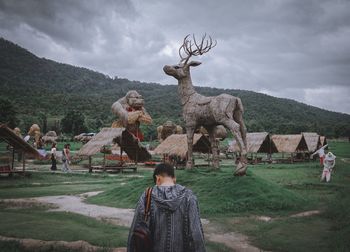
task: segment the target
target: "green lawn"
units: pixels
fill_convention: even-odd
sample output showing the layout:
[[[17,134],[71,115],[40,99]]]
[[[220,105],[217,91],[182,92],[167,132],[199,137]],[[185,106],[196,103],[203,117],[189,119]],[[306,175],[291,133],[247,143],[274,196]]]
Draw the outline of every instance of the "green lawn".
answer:
[[[61,240],[68,241],[85,240],[94,245],[105,247],[124,247],[127,239],[128,229],[109,224],[90,218],[76,214],[61,212],[47,212],[40,208],[14,209],[7,209],[0,207],[1,220],[0,231],[1,235],[11,237],[40,239],[41,240]]]
[[[40,172],[34,172],[28,177],[15,176],[11,177],[0,177],[0,199],[13,198],[19,198],[43,196],[54,195],[58,195],[77,194],[85,192],[94,191],[108,190],[128,179],[128,175],[110,176],[103,174],[77,174],[71,173],[67,174],[57,173],[58,174],[47,172],[44,173]]]
[[[330,149],[337,157],[337,170],[329,184],[320,182],[321,169],[317,161],[294,164],[262,164],[249,167],[248,175],[244,177],[233,177],[232,160],[222,162],[221,170],[217,172],[206,169],[199,169],[191,171],[177,170],[177,181],[193,190],[198,198],[202,217],[207,218],[223,232],[237,231],[248,235],[253,244],[262,249],[272,251],[350,251],[350,212],[345,209],[350,209],[350,165],[348,161],[350,157],[350,142],[330,142]],[[138,177],[122,174],[116,176],[85,174],[66,174],[34,173],[29,177],[0,178],[0,198],[12,198],[67,194],[75,194],[90,191],[102,190],[105,192],[87,200],[91,203],[126,208],[134,207],[140,195],[146,187],[152,185],[151,170],[138,171]],[[1,214],[6,217],[0,218],[0,235],[53,240],[70,240],[81,239],[100,246],[125,246],[127,229],[117,227],[75,214],[46,212],[45,209],[7,209],[0,207]],[[301,218],[290,218],[289,215],[308,210],[320,210],[322,214]],[[224,245],[207,242],[208,251],[229,251]],[[258,220],[252,216],[272,216],[272,221],[267,222]],[[63,227],[68,227],[75,231],[62,234]],[[18,245],[1,242],[0,246],[16,246]]]

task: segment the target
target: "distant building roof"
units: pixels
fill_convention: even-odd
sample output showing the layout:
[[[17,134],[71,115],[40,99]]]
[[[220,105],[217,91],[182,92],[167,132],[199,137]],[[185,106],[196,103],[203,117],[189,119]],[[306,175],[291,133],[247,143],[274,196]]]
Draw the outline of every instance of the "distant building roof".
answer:
[[[322,146],[321,142],[320,137],[317,133],[313,132],[302,132],[303,137],[304,136],[308,149],[309,152],[313,152],[320,148]]]
[[[278,152],[288,153],[303,152],[307,152],[308,148],[304,137],[302,134],[294,134],[290,135],[272,135],[272,137],[271,138],[277,148]]]
[[[154,149],[154,153],[157,154],[164,154],[177,156],[182,158],[186,158],[187,156],[188,147],[187,140],[187,135],[185,134],[175,134],[171,135],[167,138],[160,144]],[[201,134],[194,134],[193,143],[193,152],[198,152],[207,153],[211,151],[211,146],[209,141],[207,137]]]
[[[275,145],[271,140],[269,134],[266,132],[253,132],[251,133],[247,133],[246,140],[247,138],[247,152],[250,153],[274,153],[278,152],[278,151]],[[229,152],[240,152],[240,150],[238,144],[234,138],[228,149]]]
[[[84,156],[91,156],[96,154],[100,152],[102,147],[106,146],[110,146],[116,143],[126,152],[130,159],[141,162],[149,160],[151,156],[147,149],[141,145],[139,141],[130,133],[124,128],[102,128],[100,132],[93,136],[91,140],[84,145],[82,147],[78,152],[77,155]]]
[[[326,136],[320,136],[321,145],[323,146],[327,144],[328,143],[327,140]]]

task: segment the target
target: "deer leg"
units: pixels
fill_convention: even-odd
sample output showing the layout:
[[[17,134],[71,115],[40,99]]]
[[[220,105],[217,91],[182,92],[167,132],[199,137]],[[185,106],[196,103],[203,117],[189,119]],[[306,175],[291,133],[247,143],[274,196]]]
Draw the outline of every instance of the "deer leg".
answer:
[[[212,155],[212,163],[213,167],[215,170],[219,169],[219,163],[218,150],[218,146],[217,141],[215,137],[214,130],[216,128],[210,128],[212,129],[208,130],[209,136],[209,140],[211,145]]]
[[[240,109],[239,111],[235,111],[234,114],[234,120],[240,125],[240,129],[241,135],[243,142],[247,148],[246,133],[247,132],[246,128],[243,118],[242,112]]]
[[[234,173],[235,176],[242,176],[246,174],[247,166],[247,162],[246,157],[247,151],[246,146],[242,138],[240,127],[240,125],[233,120],[229,120],[224,123],[224,124],[232,133],[234,136],[237,142],[241,152],[241,155],[239,163],[238,163]]]
[[[186,128],[187,140],[188,147],[187,158],[186,169],[192,169],[193,167],[193,162],[194,164],[193,157],[193,144],[194,128],[190,127],[192,128]]]

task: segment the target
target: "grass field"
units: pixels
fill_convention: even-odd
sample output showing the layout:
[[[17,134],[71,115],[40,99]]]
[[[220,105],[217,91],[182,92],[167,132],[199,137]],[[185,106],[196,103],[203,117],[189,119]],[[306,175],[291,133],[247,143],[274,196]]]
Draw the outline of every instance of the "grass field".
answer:
[[[214,172],[208,169],[199,169],[191,171],[177,170],[177,181],[193,190],[199,199],[201,215],[219,228],[221,232],[240,232],[249,236],[250,242],[261,249],[271,251],[349,251],[350,245],[350,210],[350,142],[330,142],[331,151],[337,156],[336,172],[329,184],[320,182],[321,168],[317,162],[310,162],[294,164],[265,164],[250,166],[246,177],[233,177],[231,164],[232,160],[224,161],[219,172]],[[115,176],[88,174],[56,174],[37,172],[28,177],[0,177],[0,199],[17,198],[50,195],[75,194],[90,191],[104,191],[103,193],[87,199],[89,203],[124,208],[133,208],[143,190],[152,183],[151,170],[139,170],[137,177],[122,173]],[[58,212],[48,212],[43,208],[34,207],[29,209],[10,209],[0,204],[0,235],[4,236],[34,238],[45,240],[85,240],[92,244],[102,246],[125,246],[127,229],[75,214]],[[309,210],[319,210],[321,214],[298,218],[293,218],[289,215]],[[207,245],[208,251],[230,251],[226,246],[208,241]],[[5,246],[11,251],[15,251],[19,244],[0,241],[0,247]],[[272,220],[264,221],[255,216],[269,216]],[[67,227],[73,231],[66,232]]]

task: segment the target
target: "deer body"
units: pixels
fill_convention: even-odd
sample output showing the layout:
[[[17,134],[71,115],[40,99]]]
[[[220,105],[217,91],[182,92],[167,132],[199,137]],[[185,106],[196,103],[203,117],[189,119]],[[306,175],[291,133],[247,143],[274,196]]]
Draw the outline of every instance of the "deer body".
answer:
[[[188,147],[187,168],[192,168],[193,164],[192,156],[193,138],[195,130],[201,126],[205,127],[209,134],[213,156],[213,164],[214,168],[219,168],[218,151],[217,143],[214,132],[216,126],[221,125],[228,129],[232,132],[238,143],[241,150],[242,158],[236,168],[235,175],[245,175],[247,166],[245,157],[246,153],[246,130],[242,115],[243,115],[243,106],[240,98],[225,94],[212,97],[208,97],[198,94],[195,90],[192,83],[190,72],[190,68],[201,64],[200,62],[192,61],[188,63],[188,59],[192,56],[202,54],[208,51],[212,46],[212,40],[203,48],[205,35],[200,46],[187,40],[188,35],[184,40],[184,44],[180,48],[179,53],[182,60],[176,65],[166,65],[163,69],[166,74],[172,76],[178,80],[178,91],[183,109],[183,116],[185,123]],[[187,55],[184,59],[181,54],[182,47]],[[191,46],[196,45],[197,49],[193,51]]]

